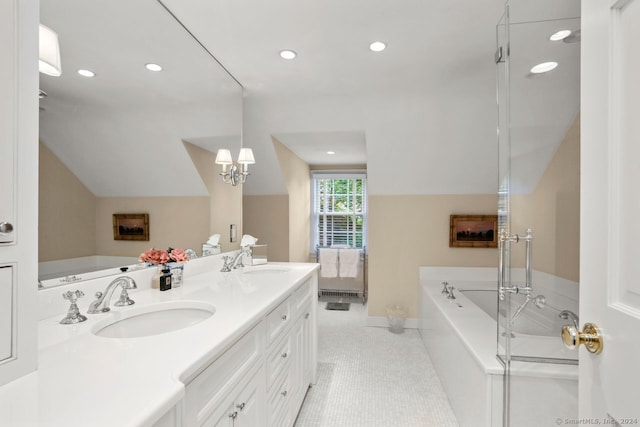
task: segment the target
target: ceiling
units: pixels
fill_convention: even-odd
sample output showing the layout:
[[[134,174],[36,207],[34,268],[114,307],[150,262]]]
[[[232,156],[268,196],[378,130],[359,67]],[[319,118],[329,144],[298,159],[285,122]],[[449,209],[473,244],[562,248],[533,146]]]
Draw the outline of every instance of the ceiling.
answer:
[[[310,164],[367,164],[372,190],[382,193],[487,193],[495,190],[496,74],[493,56],[496,45],[496,25],[504,10],[504,0],[320,0],[161,0],[164,4],[244,87],[244,144],[254,148],[257,163],[251,167],[256,178],[245,183],[245,194],[272,194],[286,191],[270,139],[275,137]],[[192,41],[188,50],[183,43],[187,35],[155,0],[123,1],[42,0],[42,21],[61,33],[64,79],[87,84],[74,73],[81,49],[95,52],[91,59],[111,72],[138,73],[137,69],[124,66],[131,61],[162,62],[177,74],[156,82],[148,73],[139,75],[126,87],[105,79],[83,95],[98,98],[103,106],[130,118],[131,128],[94,130],[92,142],[78,133],[75,144],[69,138],[50,149],[97,195],[203,195],[207,191],[181,144],[183,139],[212,151],[238,140],[234,113],[206,104],[210,91],[237,97],[238,85],[211,65],[193,66],[203,62],[203,50]],[[560,70],[540,79],[532,79],[525,69],[514,69],[514,86],[520,81],[527,91],[515,116],[523,141],[548,140],[542,159],[552,155],[577,111],[579,88],[574,70],[579,69],[579,43],[570,51],[555,52],[566,57],[566,74]],[[536,2],[513,0],[512,19],[524,21],[579,16],[579,1],[543,0]],[[56,102],[79,116],[88,113],[51,86],[43,115],[60,135],[66,127],[84,127],[92,120],[85,116],[83,125],[70,125],[56,115]],[[532,35],[536,31],[548,31],[522,25],[520,52],[527,52],[521,66],[536,60],[547,39]],[[135,58],[122,48],[129,43],[121,29],[133,25],[138,36],[155,46],[150,59]],[[147,178],[164,159],[171,159],[173,172],[182,178],[150,191]],[[101,34],[100,47],[78,38],[64,40],[64,30],[72,20],[81,23],[80,32]],[[138,148],[142,136],[133,127],[141,121],[157,128],[152,141]],[[558,105],[551,107],[535,97],[541,81],[556,95]],[[150,167],[107,154],[121,151],[130,147],[135,156],[150,158]],[[368,49],[370,42],[378,40],[388,43],[386,51],[376,53]],[[277,55],[281,49],[294,49],[299,57],[286,61]],[[406,167],[394,169],[397,182],[388,179],[388,165],[400,162]],[[163,111],[140,113],[156,105],[161,100],[171,101]],[[539,167],[522,180],[530,180],[541,174]],[[522,145],[521,151],[540,151],[538,146]],[[43,77],[40,82],[46,87],[53,78]],[[109,184],[114,170],[119,170],[114,184]],[[328,150],[337,154],[327,159]],[[219,128],[211,131],[211,121]]]

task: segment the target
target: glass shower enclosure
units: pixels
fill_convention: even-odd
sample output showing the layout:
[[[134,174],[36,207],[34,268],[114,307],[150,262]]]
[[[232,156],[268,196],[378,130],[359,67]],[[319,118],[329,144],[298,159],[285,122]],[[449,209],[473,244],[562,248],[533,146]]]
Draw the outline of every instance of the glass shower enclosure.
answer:
[[[580,0],[553,1],[508,0],[504,14],[496,27],[496,49],[499,167],[498,218],[500,256],[498,286],[498,325],[496,333],[496,355],[504,367],[502,398],[502,426],[555,425],[577,415],[577,353],[564,348],[560,336],[562,325],[578,322],[579,242],[579,195]]]

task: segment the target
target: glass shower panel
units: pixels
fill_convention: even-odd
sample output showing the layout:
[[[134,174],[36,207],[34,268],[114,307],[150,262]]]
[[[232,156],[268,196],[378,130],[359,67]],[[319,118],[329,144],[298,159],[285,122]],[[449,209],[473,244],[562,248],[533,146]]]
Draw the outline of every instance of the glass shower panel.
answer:
[[[549,408],[536,406],[532,394],[546,395],[561,387],[559,383],[542,386],[543,380],[526,380],[536,375],[531,372],[554,370],[546,364],[565,365],[577,364],[577,353],[566,350],[559,339],[562,326],[572,322],[572,313],[578,313],[579,229],[579,165],[580,1],[529,0],[508,0],[503,16],[496,27],[496,63],[497,71],[499,174],[498,199],[499,228],[501,232],[498,300],[497,355],[505,370],[503,385],[503,427],[548,425],[558,418],[546,419],[555,413]],[[529,240],[531,274],[527,275],[526,247]],[[539,74],[534,66],[545,63],[550,70]],[[557,32],[570,29],[569,37],[562,38]],[[532,393],[531,383],[537,384],[538,390]],[[528,229],[532,230],[532,240],[528,239]]]
[[[510,294],[511,360],[559,363],[571,363],[577,360],[577,353],[566,349],[559,338],[559,332],[568,319],[559,317],[563,310],[577,311],[577,306],[571,301],[570,282],[578,282],[578,260],[568,261],[569,256],[578,254],[579,192],[579,135],[575,130],[578,125],[580,46],[576,39],[551,40],[552,36],[562,30],[570,30],[575,34],[580,28],[579,17],[529,22],[511,20],[509,27],[510,56],[509,61],[509,131],[510,135],[509,218],[512,233],[523,235],[528,228],[533,229],[532,259],[534,278],[531,290]],[[525,280],[525,243],[510,244],[512,286],[523,287]],[[547,73],[535,73],[532,68],[544,62],[556,67]],[[517,2],[511,2],[510,11],[515,15]],[[553,277],[553,283],[545,283],[544,277]],[[568,268],[567,263],[575,265],[574,269]],[[576,231],[567,230],[575,225]]]

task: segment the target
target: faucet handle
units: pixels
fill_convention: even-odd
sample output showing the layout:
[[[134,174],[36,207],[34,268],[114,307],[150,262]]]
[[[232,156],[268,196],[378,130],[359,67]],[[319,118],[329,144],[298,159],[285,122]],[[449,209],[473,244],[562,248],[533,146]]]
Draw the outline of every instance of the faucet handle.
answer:
[[[84,296],[83,292],[79,290],[74,291],[68,291],[62,294],[63,299],[70,301],[71,303],[67,313],[66,317],[59,322],[62,324],[73,324],[82,322],[87,320],[87,317],[81,314],[77,305],[76,301],[80,298]]]
[[[444,281],[440,283],[443,285],[443,288],[441,292],[443,294],[449,294],[448,286],[448,282]]]
[[[219,271],[224,272],[230,272],[231,270],[231,263],[233,259],[232,257],[228,256],[224,256],[222,257],[224,264],[221,270]]]
[[[81,290],[77,290],[75,291],[68,291],[62,294],[63,298],[64,299],[69,301],[73,304],[80,298],[84,296],[84,294]]]
[[[449,288],[449,293],[447,297],[447,299],[453,300],[457,298],[455,296],[454,293],[454,289],[455,289],[453,285],[452,284]]]

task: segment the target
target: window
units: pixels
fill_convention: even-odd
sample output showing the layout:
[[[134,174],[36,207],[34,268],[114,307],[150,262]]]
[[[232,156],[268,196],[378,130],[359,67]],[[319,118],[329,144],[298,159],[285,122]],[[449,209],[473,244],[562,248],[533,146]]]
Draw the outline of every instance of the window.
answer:
[[[317,246],[345,245],[362,248],[366,246],[366,173],[330,173],[312,173],[312,241],[313,249]]]

